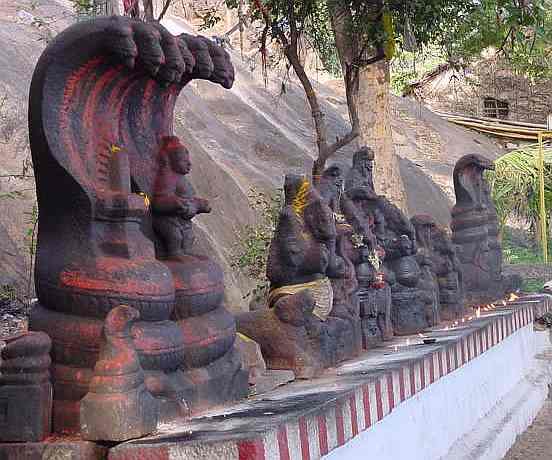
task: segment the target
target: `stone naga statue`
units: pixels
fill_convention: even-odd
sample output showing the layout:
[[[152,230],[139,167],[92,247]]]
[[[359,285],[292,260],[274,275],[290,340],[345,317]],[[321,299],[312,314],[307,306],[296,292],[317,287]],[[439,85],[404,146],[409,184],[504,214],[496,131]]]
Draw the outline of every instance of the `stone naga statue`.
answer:
[[[47,332],[53,341],[54,423],[55,431],[79,431],[79,402],[88,391],[99,350],[104,319],[113,308],[124,303],[138,310],[141,319],[132,326],[131,335],[145,374],[145,385],[168,412],[177,412],[183,398],[193,410],[241,397],[247,393],[247,372],[243,371],[234,347],[235,321],[222,304],[224,287],[221,268],[208,258],[191,254],[193,243],[190,221],[196,214],[209,211],[209,203],[195,196],[185,177],[189,169],[188,153],[172,132],[174,106],[179,93],[193,79],[204,79],[230,89],[235,73],[227,53],[208,39],[185,34],[175,37],[158,23],[145,23],[118,16],[75,24],[60,34],[47,46],[36,67],[30,88],[29,129],[40,216],[35,271],[35,281],[38,300],[31,313],[30,328]]]
[[[52,403],[52,388],[49,369],[51,362],[49,354],[51,347],[51,340],[44,332],[30,332],[5,339],[6,345],[0,352],[0,442],[38,442],[50,435],[51,429]]]
[[[268,367],[274,369],[292,369],[298,378],[308,378],[319,373],[325,368],[354,355],[355,351],[350,320],[334,316],[334,292],[328,271],[334,276],[336,267],[343,267],[343,261],[336,260],[335,248],[336,230],[332,211],[313,186],[303,176],[287,175],[284,182],[285,201],[269,251],[267,266],[267,277],[271,283],[267,309],[237,315],[238,331],[259,343]]]
[[[482,303],[495,300],[500,294],[501,288],[497,273],[501,272],[500,260],[492,255],[490,247],[491,239],[496,247],[497,241],[495,236],[490,237],[488,228],[493,227],[490,233],[495,234],[494,228],[496,220],[496,213],[489,197],[487,184],[483,174],[487,170],[493,170],[494,166],[492,162],[479,155],[466,155],[456,162],[453,175],[456,199],[456,203],[452,210],[452,241],[457,245],[465,291],[469,301]]]

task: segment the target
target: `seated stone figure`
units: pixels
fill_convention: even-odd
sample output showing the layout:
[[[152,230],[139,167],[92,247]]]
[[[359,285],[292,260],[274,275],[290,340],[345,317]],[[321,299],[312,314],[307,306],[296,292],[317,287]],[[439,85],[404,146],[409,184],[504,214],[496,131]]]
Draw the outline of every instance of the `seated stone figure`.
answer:
[[[438,280],[439,288],[439,296],[441,308],[441,318],[445,320],[455,320],[459,318],[463,315],[465,307],[464,290],[460,262],[456,253],[456,249],[451,240],[449,235],[444,228],[434,224],[431,230],[432,234],[431,237],[434,249],[433,258],[433,266]]]
[[[152,224],[162,246],[157,248],[158,253],[168,258],[191,253],[193,244],[192,218],[201,213],[209,213],[211,208],[207,200],[196,197],[192,186],[186,177],[191,168],[191,164],[188,151],[175,136],[169,136],[162,139],[160,149],[159,171],[155,181],[154,190],[151,200],[151,207],[153,218]]]
[[[184,150],[172,133],[172,118],[177,95],[193,79],[205,79],[230,89],[235,75],[228,54],[206,38],[187,35],[173,36],[162,26],[116,16],[100,18],[71,26],[48,45],[38,63],[32,79],[29,106],[29,130],[40,218],[35,270],[37,300],[30,315],[30,329],[46,332],[52,338],[53,424],[55,432],[78,431],[80,401],[89,390],[95,364],[98,360],[102,330],[108,313],[120,304],[137,309],[141,318],[132,325],[130,334],[144,372],[146,390],[160,401],[161,417],[188,415],[179,411],[183,399],[193,411],[243,396],[247,391],[247,372],[243,371],[234,349],[235,321],[221,304],[224,287],[220,268],[210,259],[189,254],[192,245],[190,219],[199,212],[209,211],[207,203],[195,198],[184,177],[189,165]],[[149,208],[145,196],[154,198],[154,222]],[[172,207],[175,196],[178,200],[178,211]]]
[[[385,254],[385,219],[378,203],[378,197],[374,190],[372,174],[374,154],[367,146],[354,153],[353,166],[349,171],[345,183],[345,191],[341,200],[341,206],[346,219],[352,227],[359,243],[355,249],[352,259],[354,263],[358,281],[360,285],[360,310],[363,347],[368,348],[393,335],[391,324],[391,294],[388,275],[382,262]]]
[[[432,237],[435,223],[431,216],[420,214],[412,217],[411,221],[415,229],[417,245],[417,259],[421,269],[421,278],[419,283],[419,287],[427,291],[431,297],[431,303],[427,305],[426,315],[427,321],[431,327],[440,323],[440,309],[439,286],[434,263],[435,253]]]
[[[284,183],[285,201],[269,251],[267,266],[267,276],[270,282],[270,290],[267,309],[245,313],[237,316],[238,331],[259,343],[268,367],[275,369],[293,369],[298,378],[308,378],[354,354],[349,321],[332,316],[334,301],[332,284],[327,273],[330,265],[331,249],[336,237],[334,218],[330,209],[321,198],[316,189],[302,176],[287,175]]]
[[[343,345],[343,350],[350,347],[360,353],[362,347],[362,341],[360,317],[360,306],[358,294],[358,282],[354,262],[357,255],[357,249],[353,239],[353,227],[347,223],[341,212],[341,202],[343,195],[343,172],[338,166],[331,166],[323,172],[318,188],[321,197],[332,211],[336,220],[336,247],[335,251],[336,257],[332,258],[330,253],[330,260],[336,260],[336,267],[329,266],[328,271],[333,291],[333,308],[331,314],[332,318],[340,318],[348,322],[353,334],[343,334],[343,340],[353,340],[352,345]]]

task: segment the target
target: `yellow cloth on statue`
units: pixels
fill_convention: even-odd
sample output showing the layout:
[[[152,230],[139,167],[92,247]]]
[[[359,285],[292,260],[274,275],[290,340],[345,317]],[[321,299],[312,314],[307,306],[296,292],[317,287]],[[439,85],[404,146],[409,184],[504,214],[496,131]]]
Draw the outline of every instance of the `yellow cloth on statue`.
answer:
[[[323,321],[325,321],[331,312],[333,305],[333,290],[328,276],[323,278],[310,282],[284,286],[269,291],[268,302],[269,307],[272,307],[277,300],[284,296],[294,294],[309,289],[315,301],[315,305],[313,313],[315,315]]]

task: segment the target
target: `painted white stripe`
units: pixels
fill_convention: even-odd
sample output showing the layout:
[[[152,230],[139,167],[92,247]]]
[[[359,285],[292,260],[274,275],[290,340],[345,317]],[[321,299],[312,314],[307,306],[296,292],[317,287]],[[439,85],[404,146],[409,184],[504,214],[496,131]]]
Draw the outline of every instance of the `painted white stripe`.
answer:
[[[201,443],[201,450],[202,458],[216,458],[232,460],[239,460],[239,454],[236,442],[212,443],[204,442],[206,443]],[[170,443],[168,449],[168,458],[171,460],[178,460],[190,458],[198,458],[198,446],[193,444]]]
[[[373,426],[378,420],[377,411],[376,393],[375,388],[375,381],[371,381],[368,385],[369,392],[370,414],[370,419]]]
[[[319,437],[318,420],[316,416],[311,416],[306,419],[307,426],[307,430],[309,446],[309,451],[311,459],[318,459],[321,457],[319,441]]]
[[[430,367],[431,363],[430,360],[432,359],[430,354],[430,356],[424,357],[422,361],[423,369],[425,380],[424,379],[425,384],[425,388],[427,388],[430,384],[431,380],[430,375]]]
[[[338,444],[337,437],[337,430],[336,419],[335,408],[334,406],[325,411],[326,419],[326,425],[328,436],[327,435],[328,443],[328,450],[330,451],[336,448]]]
[[[400,403],[400,381],[399,370],[395,370],[392,372],[392,376],[394,399],[394,407],[397,407]]]
[[[302,454],[300,436],[298,419],[297,419],[286,424],[287,430],[288,449],[290,456],[290,460],[302,460]]]
[[[355,389],[355,398],[357,418],[357,424],[359,433],[366,429],[366,424],[364,407],[363,400],[363,388],[364,387],[360,386]]]
[[[351,401],[349,397],[348,397],[342,407],[343,426],[344,430],[344,438],[345,442],[353,437],[352,428],[351,405]]]
[[[264,436],[263,442],[264,446],[265,454],[265,460],[280,460],[280,454],[278,441],[277,434],[277,430],[268,431]]]
[[[402,369],[404,381],[405,399],[405,400],[411,397],[412,396],[411,391],[411,389],[410,368],[405,366]]]
[[[421,372],[423,372],[423,369],[421,365],[420,366],[420,361],[417,361],[414,365],[415,388],[416,393],[418,393],[421,389]]]

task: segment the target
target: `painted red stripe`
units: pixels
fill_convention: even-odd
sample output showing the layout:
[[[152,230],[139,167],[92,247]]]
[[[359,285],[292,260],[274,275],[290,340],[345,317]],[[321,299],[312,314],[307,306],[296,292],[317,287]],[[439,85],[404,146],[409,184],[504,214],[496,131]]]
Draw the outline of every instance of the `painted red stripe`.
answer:
[[[416,392],[415,379],[415,373],[414,364],[410,364],[410,382],[411,396],[414,396]]]
[[[478,331],[479,345],[479,354],[481,354],[484,352],[483,339],[483,331],[481,330]]]
[[[434,354],[431,354],[429,360],[429,370],[430,384],[434,383],[435,379],[435,371],[434,358]]]
[[[450,357],[451,351],[451,346],[447,347],[445,351],[446,359],[446,372],[447,374],[451,372],[451,355]]]
[[[487,351],[490,347],[490,340],[489,336],[490,330],[490,326],[488,326],[485,328],[486,336],[486,346],[485,351]]]
[[[399,384],[400,400],[402,403],[405,399],[405,380],[404,373],[405,369],[403,366],[399,371]]]
[[[342,404],[338,402],[335,407],[336,430],[337,434],[337,445],[340,446],[344,444],[345,442],[344,426],[343,411]]]
[[[383,416],[383,410],[382,397],[381,384],[379,378],[377,378],[376,381],[375,385],[376,401],[377,417],[377,421],[378,421],[382,420]]]
[[[358,426],[357,412],[356,403],[356,398],[354,392],[349,399],[350,409],[351,420],[352,434],[353,437],[357,435],[359,431]]]
[[[464,365],[466,362],[465,350],[464,345],[464,338],[462,338],[459,343],[460,344],[461,358],[461,365]]]
[[[305,417],[300,417],[298,421],[299,429],[299,435],[300,439],[302,456],[302,460],[310,460],[310,452],[308,432],[307,426],[307,422]]]
[[[290,460],[290,455],[288,442],[286,426],[282,425],[278,430],[277,437],[280,455],[280,460]]]
[[[237,446],[238,448],[238,456],[239,460],[265,460],[265,456],[264,447],[263,443],[261,439],[257,439],[253,440],[246,440],[238,442]]]
[[[444,374],[443,369],[443,364],[442,360],[443,358],[443,354],[442,350],[439,350],[437,354],[438,362],[438,367],[439,375],[440,379]]]
[[[504,318],[501,318],[500,323],[501,337],[501,341],[505,339],[506,335],[505,334],[505,323]]]
[[[395,406],[394,399],[394,395],[393,378],[391,373],[388,373],[386,377],[387,382],[387,386],[389,413],[393,410]]]
[[[474,334],[472,333],[466,338],[466,342],[468,357],[468,361],[472,361],[475,356],[475,345]]]
[[[370,427],[372,424],[370,411],[369,390],[368,385],[363,385],[362,389],[363,397],[364,414],[365,422],[366,429]]]
[[[319,436],[319,440],[320,454],[325,456],[328,452],[328,440],[327,435],[328,437],[326,422],[326,418],[324,414],[317,416]]]

